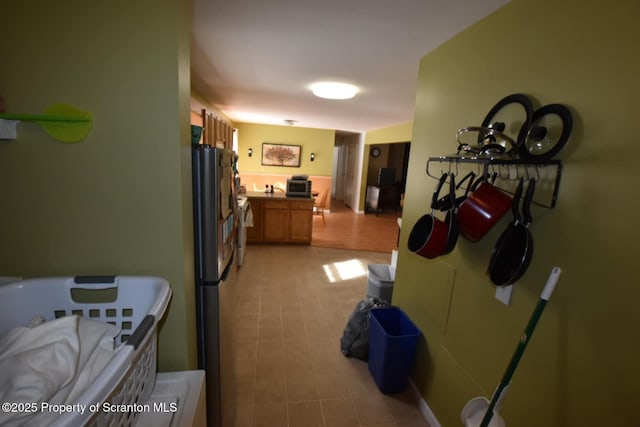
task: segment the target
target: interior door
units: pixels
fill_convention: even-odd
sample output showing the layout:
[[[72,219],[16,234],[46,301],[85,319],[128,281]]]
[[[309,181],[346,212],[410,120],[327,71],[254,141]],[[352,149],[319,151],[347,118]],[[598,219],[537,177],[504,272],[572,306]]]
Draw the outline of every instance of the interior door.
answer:
[[[354,200],[356,181],[358,146],[357,144],[346,144],[346,155],[345,180],[344,184],[345,186],[344,199],[345,205],[353,209],[357,204]]]
[[[346,150],[343,145],[338,145],[334,147],[335,169],[333,176],[333,181],[332,198],[342,201],[344,200],[344,190],[345,168],[345,156]]]

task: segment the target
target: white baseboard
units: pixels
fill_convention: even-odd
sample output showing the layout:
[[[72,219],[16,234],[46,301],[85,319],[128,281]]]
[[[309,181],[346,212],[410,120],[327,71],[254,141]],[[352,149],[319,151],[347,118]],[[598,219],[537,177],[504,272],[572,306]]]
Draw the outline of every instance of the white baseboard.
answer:
[[[410,378],[409,382],[414,392],[419,400],[419,407],[421,412],[431,427],[442,427],[435,415],[430,408],[427,403],[423,398],[421,394],[414,383]]]

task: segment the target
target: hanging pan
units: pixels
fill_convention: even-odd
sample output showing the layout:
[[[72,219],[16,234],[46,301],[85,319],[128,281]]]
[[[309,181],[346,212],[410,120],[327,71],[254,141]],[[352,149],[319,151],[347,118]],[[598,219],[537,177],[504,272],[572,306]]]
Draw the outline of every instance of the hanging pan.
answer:
[[[460,234],[472,242],[477,242],[507,213],[512,204],[512,199],[505,193],[496,187],[483,175],[474,182],[471,188],[471,192],[461,205],[458,212],[458,216],[460,228]]]
[[[561,272],[560,267],[554,267],[551,272],[542,291],[536,306],[506,370],[490,401],[483,397],[477,397],[472,399],[466,404],[461,413],[461,420],[466,427],[505,427],[505,423],[498,413],[499,409],[515,371],[548,301],[550,298],[555,288]]]
[[[521,222],[518,207],[518,201],[523,190],[524,180],[522,177],[517,188],[512,210],[514,215],[514,220],[500,236],[492,252],[488,272],[492,283],[499,287],[510,285],[520,279],[527,269],[533,255],[533,239],[528,227],[532,220],[530,208],[535,188],[535,179],[531,178],[529,181],[522,208],[524,218]]]
[[[449,225],[444,221],[436,217],[437,203],[440,191],[449,173],[443,173],[439,180],[433,195],[431,205],[432,210],[430,214],[425,214],[416,222],[411,231],[408,240],[408,250],[429,259],[433,259],[440,255],[445,248],[448,240],[449,230]]]

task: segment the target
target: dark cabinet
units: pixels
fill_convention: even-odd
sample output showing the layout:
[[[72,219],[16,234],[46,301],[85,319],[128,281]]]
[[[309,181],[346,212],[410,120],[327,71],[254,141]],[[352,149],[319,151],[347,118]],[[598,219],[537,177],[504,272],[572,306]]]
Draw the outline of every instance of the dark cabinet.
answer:
[[[395,185],[391,186],[368,186],[367,188],[365,204],[365,213],[373,212],[377,213],[387,210],[393,210],[395,213],[400,205],[400,188]]]

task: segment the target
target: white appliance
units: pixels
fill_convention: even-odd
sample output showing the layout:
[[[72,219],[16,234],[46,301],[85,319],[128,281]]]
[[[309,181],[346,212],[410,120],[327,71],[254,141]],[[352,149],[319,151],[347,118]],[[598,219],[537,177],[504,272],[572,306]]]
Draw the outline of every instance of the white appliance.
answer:
[[[186,426],[203,427],[207,426],[206,408],[205,372],[201,370],[197,371],[190,371],[158,373],[153,391],[146,403],[150,411],[141,412],[136,423],[135,427],[179,427]]]

